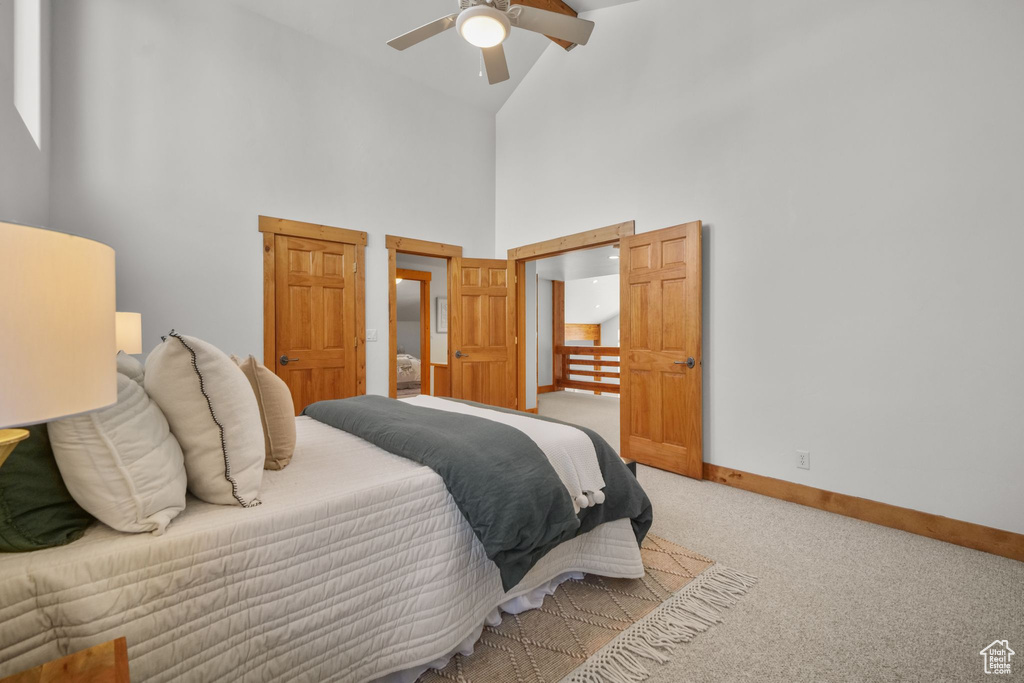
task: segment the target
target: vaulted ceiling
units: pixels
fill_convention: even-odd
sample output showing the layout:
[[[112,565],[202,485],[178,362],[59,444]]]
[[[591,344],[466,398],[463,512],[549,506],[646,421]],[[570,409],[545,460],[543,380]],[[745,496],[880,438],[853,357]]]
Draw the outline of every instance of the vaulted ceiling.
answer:
[[[309,0],[228,0],[281,24],[352,53],[370,63],[402,75],[468,104],[496,113],[551,42],[543,36],[522,30],[514,30],[504,45],[509,64],[510,80],[492,86],[481,76],[480,51],[469,44],[452,30],[428,40],[401,53],[385,45],[389,39],[457,10],[458,0]],[[518,0],[518,4],[525,4],[551,10],[559,7],[582,13],[638,0]],[[595,32],[600,30],[599,16],[587,16],[598,23]]]

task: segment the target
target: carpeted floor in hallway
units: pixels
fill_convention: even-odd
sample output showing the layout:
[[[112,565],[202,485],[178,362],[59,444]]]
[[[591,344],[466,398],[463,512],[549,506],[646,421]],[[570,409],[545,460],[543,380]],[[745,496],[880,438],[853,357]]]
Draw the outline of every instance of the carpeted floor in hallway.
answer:
[[[651,683],[751,681],[789,683],[808,681],[986,681],[980,650],[995,640],[1007,639],[1011,648],[1024,653],[1024,563],[1003,558],[711,483],[699,482],[642,466],[637,476],[654,503],[655,520],[652,532],[759,577],[759,583],[725,617],[724,622],[689,644],[679,646],[671,663],[652,666]],[[540,396],[540,414],[595,428],[613,444],[618,444],[618,399],[559,392]],[[1024,676],[1024,654],[1013,661],[1013,676]]]

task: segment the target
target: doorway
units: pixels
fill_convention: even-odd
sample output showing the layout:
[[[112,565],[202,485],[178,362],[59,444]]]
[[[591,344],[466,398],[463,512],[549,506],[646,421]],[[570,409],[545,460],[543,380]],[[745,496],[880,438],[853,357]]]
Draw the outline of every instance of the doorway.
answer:
[[[451,396],[450,358],[448,338],[451,316],[448,305],[453,280],[463,250],[459,246],[388,235],[386,241],[389,257],[389,356],[391,360],[389,372],[389,394],[393,399],[418,395]]]
[[[599,246],[589,246],[530,261],[525,264],[526,349],[525,408],[542,416],[570,422],[594,430],[618,450],[620,442],[619,359],[618,341],[620,284],[618,263],[619,245],[615,243]]]
[[[446,299],[446,276],[447,264],[445,260],[428,257],[421,257],[398,254],[395,285],[396,289],[396,307],[397,347],[396,351],[397,399],[420,395],[432,395],[432,367],[437,360],[442,364],[447,364],[447,333],[436,332],[439,336],[439,358],[435,358],[432,352],[432,330],[447,329],[447,320],[441,325],[437,324],[436,313],[441,307],[441,302],[431,310],[433,273],[438,271],[444,292],[435,299]],[[432,270],[417,270],[407,267],[411,259],[427,261],[416,264]]]
[[[263,216],[259,216],[259,230],[263,235],[264,267],[264,365],[283,379],[289,388],[297,414],[313,402],[365,394],[365,310],[364,251],[368,236],[363,232]]]
[[[446,262],[446,278],[431,278],[435,291],[439,282],[446,280],[447,287],[442,310],[436,317],[447,327],[446,347],[442,353],[434,347],[437,337],[431,341],[432,355],[445,363],[432,363],[432,388],[434,396],[447,396],[508,408],[516,408],[516,319],[514,275],[514,262],[505,260],[463,258],[460,246],[388,235],[385,240],[389,255],[389,356],[398,359],[397,283],[400,257],[412,256],[442,259]],[[397,363],[390,363],[389,394],[394,399],[398,394]],[[439,294],[434,293],[434,311],[439,305]]]
[[[517,335],[528,342],[518,346],[519,366],[517,386],[519,405],[528,409],[535,406],[536,401],[531,390],[532,381],[527,381],[529,360],[528,345],[535,336],[538,343],[537,358],[546,360],[536,362],[538,375],[536,382],[538,395],[568,389],[567,383],[574,380],[605,379],[591,376],[569,375],[566,371],[568,361],[577,356],[575,345],[567,346],[567,340],[565,334],[566,323],[584,323],[584,320],[567,320],[565,309],[565,278],[582,278],[594,269],[599,259],[591,258],[593,250],[604,249],[608,252],[601,257],[610,263],[617,256],[620,239],[634,234],[635,226],[633,220],[598,229],[508,250],[508,259],[515,262],[517,286],[517,308],[519,312]],[[561,269],[561,278],[549,271],[549,278],[540,278],[537,271],[539,262],[552,260],[575,252],[591,252],[582,259],[572,259],[576,263],[568,263],[567,258],[555,269]],[[547,315],[540,315],[547,298],[547,287],[551,288],[551,363],[550,384],[544,370],[548,354],[547,335],[538,334],[547,325]],[[600,275],[609,275],[619,272],[617,267],[601,271]],[[591,350],[589,362],[595,363],[599,360]],[[528,296],[528,290],[533,295],[539,288],[541,295]],[[591,365],[595,372],[604,366]],[[575,388],[594,390],[589,385]],[[541,305],[530,304],[537,300]],[[529,314],[536,309],[535,317]],[[572,362],[571,367],[580,365]]]
[[[518,345],[519,360],[518,387],[520,405],[540,404],[540,413],[571,422],[586,422],[618,448],[619,454],[624,458],[699,479],[703,477],[702,399],[702,313],[701,222],[696,222],[636,235],[633,221],[509,250],[509,258],[517,264],[518,335],[528,343]],[[535,334],[537,339],[537,358],[541,358],[540,320],[531,328],[530,302],[544,299],[527,293],[540,261],[565,254],[588,251],[592,257],[600,247],[617,249],[606,258],[618,262],[619,314],[615,332],[618,342],[610,346],[610,321],[568,320],[565,301],[566,280],[552,280],[552,362],[551,385],[544,385],[538,364],[536,380],[530,375],[529,350]],[[593,409],[609,407],[616,389],[619,393],[618,434],[607,426],[610,416]],[[564,394],[553,402],[550,397],[574,391],[587,392],[588,407]],[[555,412],[544,410],[545,403],[561,409]],[[536,387],[537,398],[531,396],[531,384]]]

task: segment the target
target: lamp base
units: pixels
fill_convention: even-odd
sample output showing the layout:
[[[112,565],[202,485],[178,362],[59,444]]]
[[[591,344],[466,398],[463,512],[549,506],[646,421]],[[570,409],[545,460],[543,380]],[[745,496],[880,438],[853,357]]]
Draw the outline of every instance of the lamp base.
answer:
[[[29,431],[22,429],[5,429],[0,431],[0,467],[15,448],[17,444],[29,436]]]

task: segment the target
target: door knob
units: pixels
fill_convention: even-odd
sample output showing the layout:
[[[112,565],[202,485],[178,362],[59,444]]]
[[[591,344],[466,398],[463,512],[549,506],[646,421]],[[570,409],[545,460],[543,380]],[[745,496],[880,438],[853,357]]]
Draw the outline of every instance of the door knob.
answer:
[[[674,361],[674,365],[685,365],[689,368],[694,368],[696,364],[694,357],[690,357],[683,361]]]
[[[282,355],[279,360],[279,361],[282,366],[286,366],[290,362],[297,362],[301,359],[297,358],[288,358],[287,355]]]
[[[468,358],[470,354],[466,354],[462,352],[460,351],[462,350],[457,350],[454,356],[458,359],[464,358]]]

